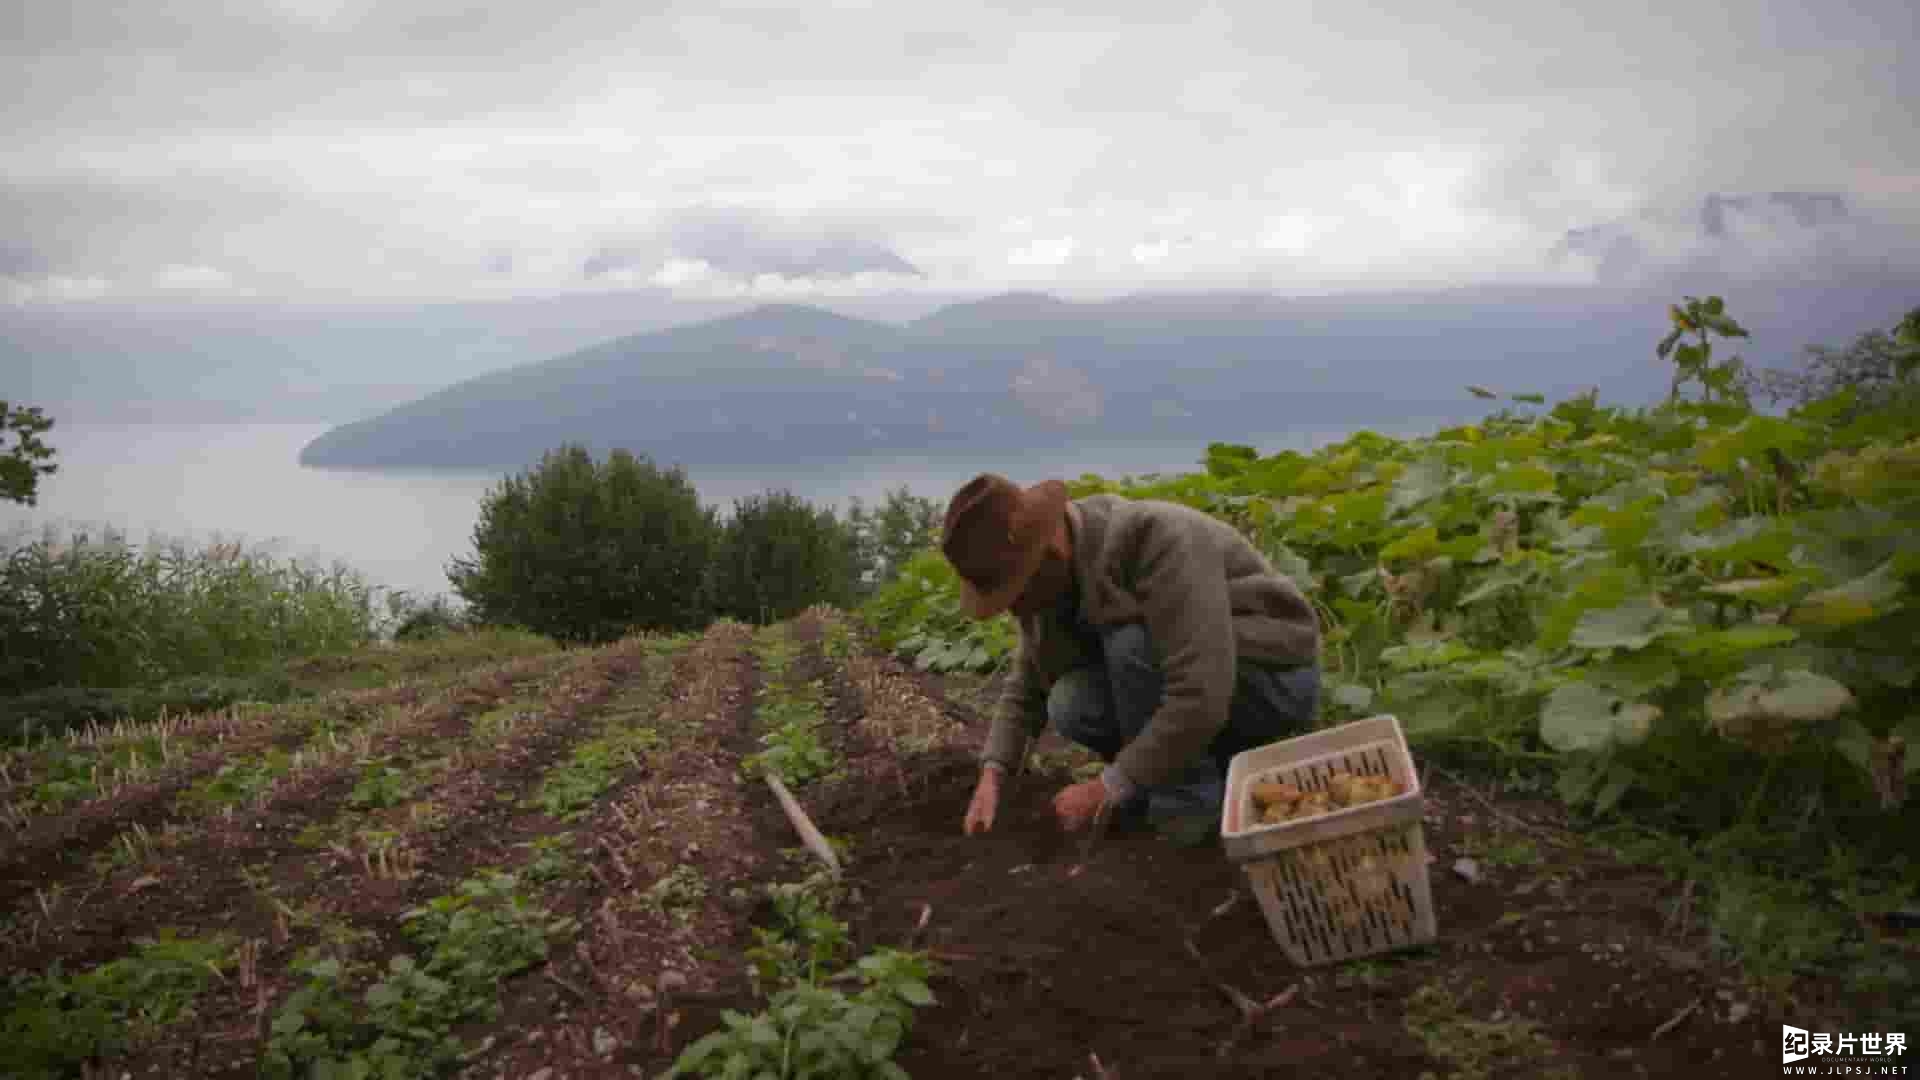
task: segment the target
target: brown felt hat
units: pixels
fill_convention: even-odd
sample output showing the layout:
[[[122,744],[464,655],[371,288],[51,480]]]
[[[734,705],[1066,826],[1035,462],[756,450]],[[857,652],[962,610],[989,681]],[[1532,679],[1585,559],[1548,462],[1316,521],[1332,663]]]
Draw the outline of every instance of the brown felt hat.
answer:
[[[999,474],[984,473],[964,485],[950,500],[943,528],[942,550],[960,578],[961,608],[970,618],[983,619],[1002,613],[1020,596],[1043,560],[1069,501],[1068,489],[1062,481],[1048,480],[1024,489]]]

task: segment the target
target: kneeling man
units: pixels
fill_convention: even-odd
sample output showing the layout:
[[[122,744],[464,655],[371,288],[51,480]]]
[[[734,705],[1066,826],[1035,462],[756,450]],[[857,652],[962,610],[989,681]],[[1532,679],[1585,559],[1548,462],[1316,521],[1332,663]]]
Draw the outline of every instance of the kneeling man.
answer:
[[[1077,831],[1107,803],[1123,818],[1157,820],[1197,815],[1219,820],[1228,762],[1244,750],[1310,730],[1320,691],[1318,619],[1310,600],[1232,525],[1181,504],[1108,495],[1073,500],[1057,479],[1024,488],[997,474],[983,474],[962,487],[949,502],[943,527],[942,551],[961,579],[962,609],[976,620],[1011,611],[1020,631],[1011,680],[994,715],[981,775],[962,827],[968,836],[992,828],[1004,776],[1022,770],[1030,743],[1049,722],[1062,736],[1094,751],[1107,764],[1100,777],[1062,789],[1053,806],[1064,828]]]

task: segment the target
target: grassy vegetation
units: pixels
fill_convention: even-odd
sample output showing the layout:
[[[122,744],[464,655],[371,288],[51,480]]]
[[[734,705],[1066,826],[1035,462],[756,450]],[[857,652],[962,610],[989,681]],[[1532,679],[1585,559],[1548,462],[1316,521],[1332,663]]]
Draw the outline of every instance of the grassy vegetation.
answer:
[[[198,546],[155,538],[138,547],[114,530],[68,532],[49,525],[36,535],[19,528],[0,538],[0,741],[19,742],[80,730],[224,708],[239,702],[278,703],[342,688],[381,686],[430,665],[442,672],[552,647],[536,635],[499,628],[466,635],[457,647],[431,646],[432,639],[462,627],[439,606],[415,604],[401,594],[387,594],[344,566],[326,569],[222,540]],[[393,631],[405,629],[409,639],[393,647]]]
[[[7,621],[0,634],[9,646],[0,663],[0,693],[16,693],[53,686],[147,686],[186,676],[246,675],[287,657],[344,651],[371,638],[377,626],[375,591],[360,575],[341,566],[326,570],[220,541],[193,550],[185,542],[152,540],[138,548],[116,531],[64,533],[49,525],[34,539],[20,530],[0,543],[0,610]]]

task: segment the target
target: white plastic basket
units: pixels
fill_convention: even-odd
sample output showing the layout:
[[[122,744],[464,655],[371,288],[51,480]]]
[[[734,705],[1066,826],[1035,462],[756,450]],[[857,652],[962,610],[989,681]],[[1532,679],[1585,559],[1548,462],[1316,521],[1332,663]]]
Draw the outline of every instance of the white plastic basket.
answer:
[[[1437,936],[1423,828],[1424,794],[1397,717],[1383,714],[1236,754],[1230,765],[1221,822],[1223,849],[1247,874],[1274,937],[1296,966],[1315,966],[1431,943]],[[1304,791],[1322,790],[1335,770],[1364,775],[1385,775],[1406,785],[1406,792],[1393,798],[1280,824],[1260,824],[1250,795],[1252,785],[1266,781],[1291,782]]]

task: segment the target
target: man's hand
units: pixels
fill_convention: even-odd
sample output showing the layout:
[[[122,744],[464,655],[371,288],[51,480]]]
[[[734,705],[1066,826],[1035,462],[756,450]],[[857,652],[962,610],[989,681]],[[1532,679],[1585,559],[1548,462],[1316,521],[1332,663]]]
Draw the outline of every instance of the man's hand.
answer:
[[[977,833],[990,831],[993,825],[999,799],[1001,777],[999,769],[984,767],[965,817],[963,826],[964,834],[970,836]]]
[[[1100,777],[1065,787],[1053,799],[1053,808],[1063,828],[1070,832],[1077,831],[1092,820],[1108,796],[1107,788]]]

